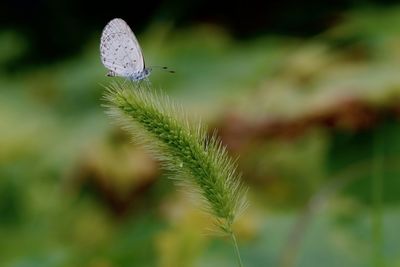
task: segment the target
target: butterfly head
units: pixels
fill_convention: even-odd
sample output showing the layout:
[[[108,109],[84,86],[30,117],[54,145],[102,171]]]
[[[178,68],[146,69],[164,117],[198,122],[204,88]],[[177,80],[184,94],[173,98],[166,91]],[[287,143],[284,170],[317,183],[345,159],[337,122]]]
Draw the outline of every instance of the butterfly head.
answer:
[[[151,74],[152,70],[151,68],[144,68],[144,70],[142,72],[145,77],[149,76]]]

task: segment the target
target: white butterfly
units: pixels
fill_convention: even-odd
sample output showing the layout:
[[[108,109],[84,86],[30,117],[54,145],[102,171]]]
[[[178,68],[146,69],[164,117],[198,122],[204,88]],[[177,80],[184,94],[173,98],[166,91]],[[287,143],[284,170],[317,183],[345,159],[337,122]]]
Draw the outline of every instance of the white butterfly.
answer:
[[[134,34],[126,22],[119,18],[115,18],[106,25],[102,33],[100,45],[101,59],[102,63],[109,71],[106,75],[112,77],[117,76],[121,76],[133,81],[139,81],[149,76],[151,72],[151,68],[146,68],[143,55],[139,44]]]

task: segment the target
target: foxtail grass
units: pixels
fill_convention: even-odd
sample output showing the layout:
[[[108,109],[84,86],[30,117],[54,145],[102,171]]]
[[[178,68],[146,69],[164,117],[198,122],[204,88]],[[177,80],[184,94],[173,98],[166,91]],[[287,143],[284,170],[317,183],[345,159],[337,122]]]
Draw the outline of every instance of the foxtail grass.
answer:
[[[133,136],[135,141],[143,144],[161,163],[163,167],[171,173],[172,177],[177,183],[193,190],[203,201],[203,207],[214,219],[215,224],[220,232],[230,236],[234,245],[236,255],[240,266],[242,266],[240,256],[232,226],[235,220],[247,205],[246,198],[246,189],[240,181],[240,176],[237,172],[235,162],[229,157],[225,148],[215,134],[209,136],[205,127],[200,123],[190,123],[183,109],[164,94],[156,91],[147,83],[121,83],[115,82],[106,87],[105,97],[107,112],[123,126]]]

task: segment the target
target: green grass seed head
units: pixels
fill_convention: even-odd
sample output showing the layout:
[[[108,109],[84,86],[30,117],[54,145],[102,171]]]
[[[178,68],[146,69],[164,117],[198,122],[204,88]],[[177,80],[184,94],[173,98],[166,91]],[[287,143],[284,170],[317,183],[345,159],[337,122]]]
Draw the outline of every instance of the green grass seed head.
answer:
[[[228,156],[225,148],[214,133],[211,137],[207,136],[205,127],[200,124],[194,126],[189,123],[182,108],[173,103],[166,95],[156,92],[145,82],[137,84],[115,82],[107,87],[105,97],[108,113],[119,121],[122,126],[134,136],[134,140],[143,144],[149,149],[162,164],[164,168],[174,173],[174,179],[181,184],[192,184],[194,189],[205,203],[206,210],[214,216],[216,224],[224,233],[231,234],[231,226],[235,219],[243,210],[246,206],[245,194],[246,190],[240,182],[240,178],[236,171],[236,164]]]

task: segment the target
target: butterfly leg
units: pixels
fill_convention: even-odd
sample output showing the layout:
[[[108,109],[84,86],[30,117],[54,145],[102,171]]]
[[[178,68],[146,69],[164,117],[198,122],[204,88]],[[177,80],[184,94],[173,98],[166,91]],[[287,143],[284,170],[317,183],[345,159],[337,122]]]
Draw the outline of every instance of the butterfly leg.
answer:
[[[151,87],[151,82],[147,76],[146,78],[142,80],[146,83],[147,87]]]

